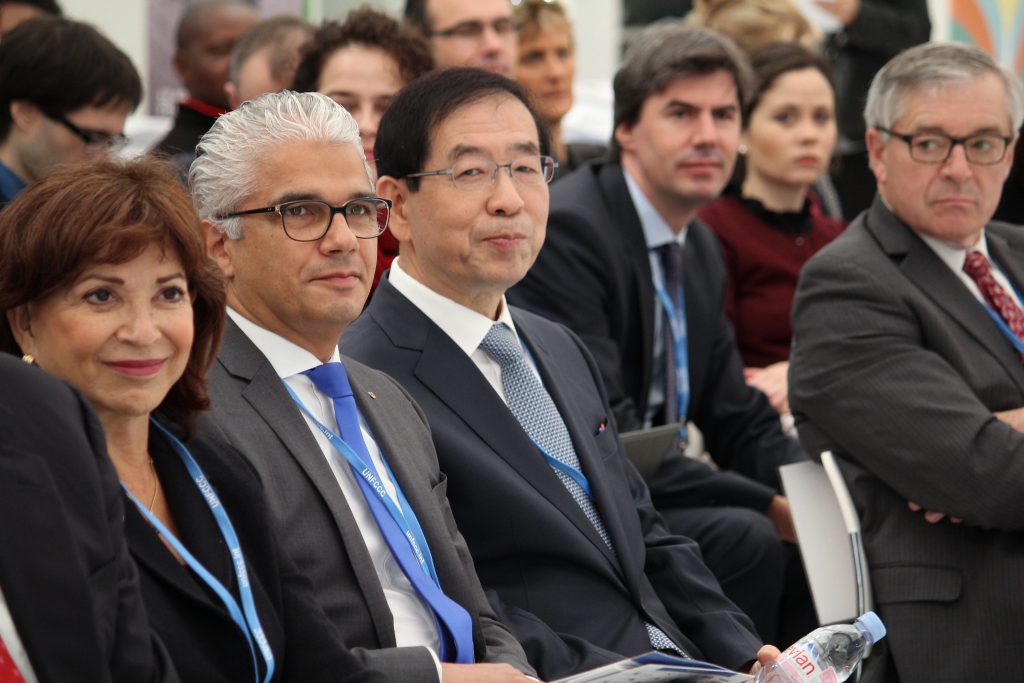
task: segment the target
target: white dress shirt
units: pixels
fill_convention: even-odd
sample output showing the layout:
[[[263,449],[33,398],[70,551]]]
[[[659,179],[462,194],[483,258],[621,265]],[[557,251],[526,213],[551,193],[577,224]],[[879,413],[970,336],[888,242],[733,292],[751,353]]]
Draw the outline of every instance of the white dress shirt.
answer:
[[[504,295],[501,300],[498,318],[493,320],[438,293],[416,280],[403,270],[398,256],[392,263],[388,279],[391,285],[437,325],[467,354],[502,400],[507,404],[502,383],[500,365],[479,347],[484,338],[495,323],[504,323],[510,328],[522,349],[522,344],[513,322]],[[531,360],[530,365],[539,380],[539,375]],[[531,355],[525,354],[529,361]]]
[[[985,303],[984,297],[974,280],[963,269],[966,258],[968,252],[978,250],[990,261],[993,278],[1019,306],[1021,302],[1015,289],[999,268],[997,263],[993,262],[988,251],[986,235],[983,231],[979,240],[973,247],[965,248],[950,244],[932,236],[916,233],[953,272],[979,302]]]
[[[2,589],[0,589],[0,636],[14,664],[24,679],[26,683],[39,683],[12,618]]]
[[[334,448],[309,417],[303,413],[303,417],[330,467],[360,530],[394,619],[397,646],[426,646],[437,663],[440,680],[440,666],[437,654],[440,650],[440,640],[433,614],[412,585],[389,548],[349,464]],[[267,358],[275,370],[311,412],[326,426],[337,429],[333,400],[319,391],[309,377],[301,373],[322,364],[316,356],[288,340],[255,324],[229,307],[228,315]],[[388,493],[400,509],[395,486],[383,464],[381,452],[361,414],[359,420],[364,441],[374,465]],[[335,346],[330,361],[340,362],[339,350]]]

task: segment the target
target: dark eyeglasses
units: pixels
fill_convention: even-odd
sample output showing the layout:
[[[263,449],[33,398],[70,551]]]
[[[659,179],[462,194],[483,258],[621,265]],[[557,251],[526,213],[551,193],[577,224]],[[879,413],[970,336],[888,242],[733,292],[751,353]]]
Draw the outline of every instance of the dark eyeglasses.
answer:
[[[379,197],[357,197],[335,207],[324,201],[318,200],[294,200],[271,206],[216,215],[217,220],[249,215],[275,213],[280,215],[283,229],[290,239],[301,242],[311,242],[319,240],[326,235],[335,214],[342,214],[350,230],[358,239],[369,239],[377,237],[387,228],[392,200]]]
[[[977,165],[993,165],[1002,161],[1013,138],[995,133],[983,133],[961,138],[956,138],[940,133],[901,134],[883,127],[875,127],[879,131],[905,142],[908,146],[911,159],[919,163],[928,164],[942,164],[949,158],[955,146],[962,145],[968,162]]]
[[[106,149],[116,150],[124,146],[128,140],[125,135],[117,133],[84,129],[77,126],[71,122],[63,115],[46,113],[46,117],[58,123],[59,123],[84,142],[86,146],[108,148]]]
[[[432,37],[444,37],[468,40],[479,40],[487,28],[491,28],[496,34],[503,37],[510,36],[519,29],[513,18],[500,18],[488,23],[479,21],[465,21],[447,29],[430,31],[428,35]]]

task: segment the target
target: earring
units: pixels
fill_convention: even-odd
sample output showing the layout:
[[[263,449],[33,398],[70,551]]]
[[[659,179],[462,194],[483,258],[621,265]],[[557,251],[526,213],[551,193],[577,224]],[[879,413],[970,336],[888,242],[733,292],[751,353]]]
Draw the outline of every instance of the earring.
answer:
[[[745,144],[741,144],[737,147],[737,151],[739,155],[744,156],[747,154],[748,150],[747,146]]]
[[[31,354],[25,354],[22,356],[22,360],[27,363],[33,365],[35,364],[35,359],[33,355]]]

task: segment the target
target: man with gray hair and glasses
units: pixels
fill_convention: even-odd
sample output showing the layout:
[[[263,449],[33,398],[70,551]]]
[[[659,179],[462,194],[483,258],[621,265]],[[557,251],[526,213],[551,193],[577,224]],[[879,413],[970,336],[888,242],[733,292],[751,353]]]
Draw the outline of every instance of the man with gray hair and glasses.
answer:
[[[289,553],[313,584],[317,598],[356,655],[397,682],[525,682],[532,671],[519,644],[493,616],[445,496],[446,487],[423,415],[393,379],[338,354],[337,341],[363,308],[373,273],[377,237],[388,225],[391,202],[375,196],[357,125],[349,113],[323,94],[284,92],[259,96],[218,119],[201,140],[189,174],[193,197],[207,235],[209,255],[226,277],[229,321],[217,362],[208,379],[212,405],[199,434],[215,449],[235,449],[245,456],[261,478],[269,509]]]
[[[1018,227],[990,221],[1012,162],[1013,146],[1024,115],[1020,81],[975,47],[931,43],[906,51],[889,62],[876,76],[869,91],[865,113],[870,164],[878,182],[878,198],[843,234],[805,265],[793,311],[794,343],[790,372],[790,399],[802,438],[812,452],[834,451],[860,513],[875,602],[890,634],[869,659],[864,680],[888,682],[1014,680],[1019,678],[1019,634],[1024,631],[1024,378],[1024,317],[1021,292],[1024,285],[1024,236]],[[936,652],[948,642],[956,654],[936,662]]]

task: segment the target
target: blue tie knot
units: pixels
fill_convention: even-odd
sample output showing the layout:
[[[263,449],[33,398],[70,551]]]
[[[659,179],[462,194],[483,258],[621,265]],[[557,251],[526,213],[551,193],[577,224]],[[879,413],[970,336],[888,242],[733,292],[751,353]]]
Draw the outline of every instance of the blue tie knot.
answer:
[[[324,394],[334,399],[353,396],[353,392],[344,365],[339,362],[329,362],[308,370],[303,373],[309,376],[317,388]]]
[[[518,362],[522,357],[522,351],[511,329],[503,323],[495,323],[480,344],[480,348],[486,353],[504,369]]]

